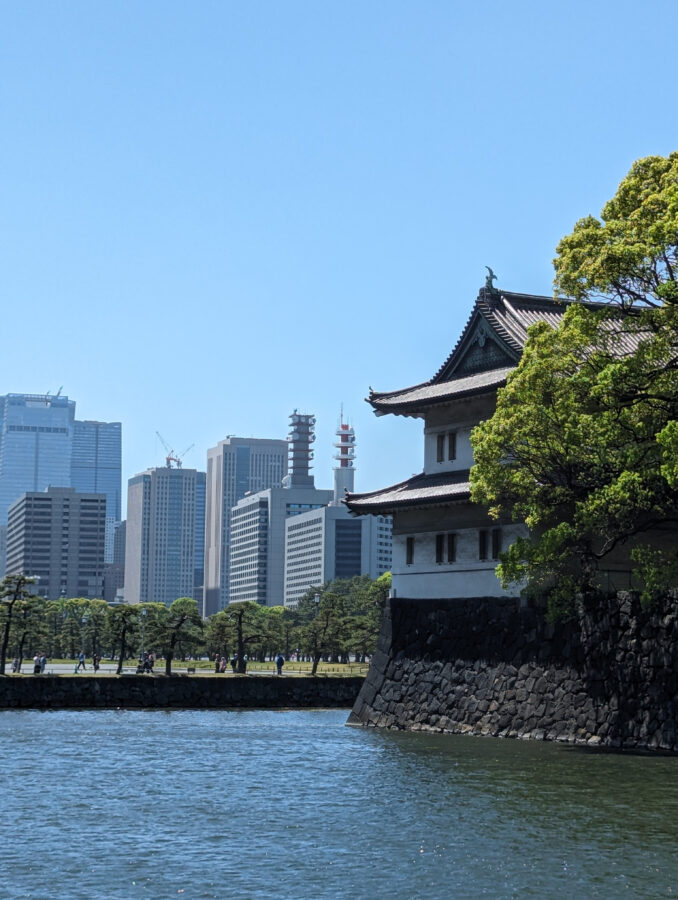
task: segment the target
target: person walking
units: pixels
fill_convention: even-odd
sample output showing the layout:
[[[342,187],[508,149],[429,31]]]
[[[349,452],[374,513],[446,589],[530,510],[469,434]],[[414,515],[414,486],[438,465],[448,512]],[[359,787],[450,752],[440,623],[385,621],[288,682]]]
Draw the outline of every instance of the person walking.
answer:
[[[92,659],[92,664],[94,671],[95,675],[99,669],[100,665],[100,657],[98,654],[94,653]]]
[[[85,655],[83,651],[81,651],[78,656],[78,664],[76,670],[77,673],[82,666],[82,671],[86,671],[85,659]]]
[[[215,674],[217,674],[221,671],[223,671],[220,667],[220,658],[218,653],[215,653],[214,659],[215,669]],[[221,661],[223,661],[223,657],[222,656]]]
[[[36,653],[33,660],[34,664],[34,669],[33,671],[34,675],[40,674],[41,669],[40,662],[40,658],[38,654]]]
[[[282,669],[285,662],[285,659],[281,652],[276,656],[275,662],[278,676],[282,676]]]
[[[40,656],[40,670],[41,674],[44,674],[46,669],[46,665],[47,661],[45,653],[43,652]]]

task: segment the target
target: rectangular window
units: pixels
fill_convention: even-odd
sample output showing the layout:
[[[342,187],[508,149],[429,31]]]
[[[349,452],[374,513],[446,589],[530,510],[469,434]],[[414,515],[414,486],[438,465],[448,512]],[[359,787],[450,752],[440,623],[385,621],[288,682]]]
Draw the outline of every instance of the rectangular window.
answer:
[[[496,561],[499,557],[501,550],[501,529],[497,528],[492,530],[492,559]]]
[[[440,564],[444,562],[445,534],[437,534],[436,537],[436,563]]]
[[[452,563],[456,561],[456,545],[457,537],[455,533],[447,534],[447,562]]]
[[[457,437],[456,432],[451,432],[447,434],[448,450],[448,460],[455,460],[457,453]]]
[[[437,462],[444,462],[445,444],[445,434],[437,434]]]
[[[414,537],[407,537],[406,542],[406,565],[412,565],[414,560],[414,544],[415,540]]]
[[[478,556],[479,560],[487,560],[487,555],[488,532],[482,528],[478,533]]]

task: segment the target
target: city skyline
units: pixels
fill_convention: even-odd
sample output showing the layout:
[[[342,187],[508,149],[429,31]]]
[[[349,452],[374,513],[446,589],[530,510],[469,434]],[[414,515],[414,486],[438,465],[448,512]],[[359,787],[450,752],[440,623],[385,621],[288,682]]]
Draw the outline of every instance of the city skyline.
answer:
[[[184,465],[203,467],[207,449],[231,434],[257,438],[285,437],[281,425],[293,403],[318,415],[317,466],[327,467],[340,406],[361,437],[362,456],[355,490],[370,490],[422,469],[420,423],[376,421],[363,397],[431,378],[430,359],[445,357],[491,265],[502,289],[549,295],[555,246],[581,216],[598,213],[635,158],[675,150],[676,129],[658,85],[671,85],[675,7],[651,3],[668,25],[639,42],[635,4],[575,0],[567,9],[493,3],[472,7],[433,1],[423,10],[408,4],[323,6],[161,3],[44,5],[29,1],[3,7],[0,64],[4,116],[11,138],[0,147],[4,179],[0,279],[6,333],[26,337],[5,343],[3,380],[7,390],[56,393],[60,385],[77,400],[81,418],[124,422],[123,478],[164,462],[157,430],[179,451],[193,443]],[[632,109],[643,109],[642,126],[620,127]]]

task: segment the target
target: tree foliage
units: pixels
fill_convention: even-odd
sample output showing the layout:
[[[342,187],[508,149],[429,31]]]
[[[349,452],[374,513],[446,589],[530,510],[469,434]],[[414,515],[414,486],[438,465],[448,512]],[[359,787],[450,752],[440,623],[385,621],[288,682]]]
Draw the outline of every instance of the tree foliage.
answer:
[[[667,586],[666,576],[673,573],[671,553],[658,553],[651,541],[678,521],[678,294],[676,278],[678,259],[678,152],[667,158],[652,157],[636,163],[598,219],[590,216],[578,222],[572,234],[560,241],[555,262],[555,289],[580,301],[568,307],[557,330],[544,323],[532,326],[521,361],[499,394],[495,415],[475,429],[472,438],[476,463],[471,474],[473,500],[487,504],[493,517],[526,522],[530,532],[501,556],[499,573],[505,584],[527,582],[532,590],[548,594],[555,614],[568,610],[577,591],[593,591],[599,569],[608,555],[622,546],[633,560],[646,597]]]

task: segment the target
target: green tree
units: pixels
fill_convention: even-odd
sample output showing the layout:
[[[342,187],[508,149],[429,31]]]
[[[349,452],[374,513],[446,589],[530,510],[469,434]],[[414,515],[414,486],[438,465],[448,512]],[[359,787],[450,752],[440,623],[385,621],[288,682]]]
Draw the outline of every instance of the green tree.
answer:
[[[168,607],[160,607],[156,618],[150,623],[149,638],[159,646],[165,659],[165,674],[170,677],[172,663],[180,643],[189,647],[202,645],[202,632],[203,624],[197,603],[193,598],[183,597],[177,599]]]
[[[598,220],[590,216],[578,222],[572,234],[559,242],[555,264],[557,294],[567,294],[582,302],[569,306],[557,330],[543,323],[531,327],[522,360],[499,394],[495,414],[473,431],[472,441],[476,463],[471,473],[472,499],[487,505],[493,518],[505,521],[526,521],[530,534],[514,543],[502,556],[498,572],[505,584],[527,582],[530,590],[547,594],[553,615],[570,612],[577,592],[592,593],[602,561],[619,546],[632,547],[637,573],[657,591],[662,580],[655,548],[643,543],[643,535],[656,537],[678,520],[678,263],[678,152],[666,158],[654,157],[637,161]],[[670,572],[665,552],[660,556],[666,573]]]
[[[21,604],[29,597],[34,597],[29,588],[36,580],[22,574],[6,575],[0,584],[0,611],[2,627],[2,642],[0,646],[0,675],[5,675],[6,658],[13,618],[16,612],[21,608]]]
[[[121,674],[128,647],[138,634],[139,616],[139,606],[135,604],[122,604],[122,605],[108,608],[108,633],[112,642],[113,652],[118,651],[118,662],[116,674]]]
[[[28,595],[22,598],[15,607],[11,630],[10,643],[13,652],[19,661],[19,671],[20,671],[27,645],[30,655],[42,648],[46,648],[48,636],[47,602],[41,597]]]
[[[241,674],[246,674],[245,650],[261,641],[264,629],[263,608],[254,602],[245,601],[230,604],[223,612],[231,627],[237,655],[237,671]]]

